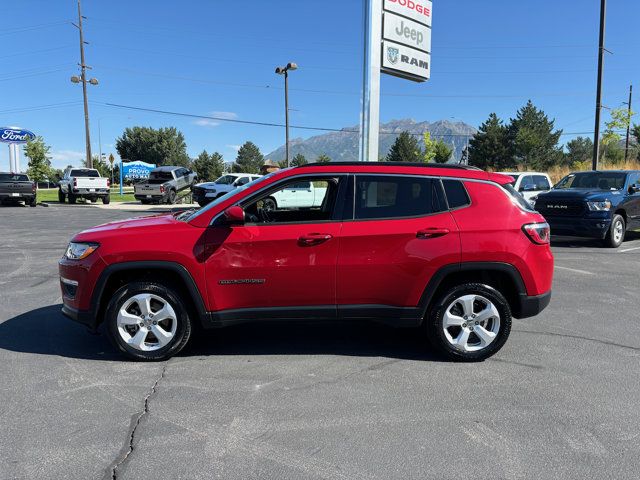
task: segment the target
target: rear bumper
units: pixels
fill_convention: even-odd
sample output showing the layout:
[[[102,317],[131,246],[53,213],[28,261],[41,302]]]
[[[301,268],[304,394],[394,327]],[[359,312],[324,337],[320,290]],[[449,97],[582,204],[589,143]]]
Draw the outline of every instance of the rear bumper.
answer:
[[[532,317],[537,315],[543,311],[550,303],[552,292],[550,291],[541,295],[534,296],[520,295],[519,298],[517,311],[512,312],[514,317],[520,319]]]
[[[611,224],[611,218],[583,218],[577,217],[571,218],[545,217],[551,228],[552,235],[571,236],[604,239],[606,236]]]
[[[9,200],[18,201],[23,200],[21,201],[31,200],[35,197],[35,193],[20,193],[16,196],[11,195],[11,193],[0,193],[0,201]]]
[[[134,196],[136,200],[164,200],[167,198],[167,194],[143,194],[136,193]]]
[[[88,188],[72,188],[72,194],[78,196],[102,196],[110,194],[110,189],[95,189],[92,191]]]

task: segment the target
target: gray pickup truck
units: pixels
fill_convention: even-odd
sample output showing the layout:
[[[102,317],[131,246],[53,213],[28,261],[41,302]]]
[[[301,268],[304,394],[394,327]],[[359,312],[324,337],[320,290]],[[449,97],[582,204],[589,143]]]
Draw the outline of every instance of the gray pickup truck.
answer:
[[[36,184],[29,179],[28,175],[19,173],[10,173],[0,172],[0,203],[16,203],[23,200],[26,205],[36,207]]]
[[[152,170],[147,180],[134,185],[134,196],[144,204],[152,203],[152,202],[173,204],[177,201],[179,193],[194,186],[197,182],[197,174],[194,172],[184,167],[172,166],[162,166]]]

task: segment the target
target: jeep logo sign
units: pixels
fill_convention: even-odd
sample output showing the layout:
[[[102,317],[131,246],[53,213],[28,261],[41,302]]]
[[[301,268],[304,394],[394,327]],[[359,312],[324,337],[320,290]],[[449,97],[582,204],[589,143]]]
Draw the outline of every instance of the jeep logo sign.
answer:
[[[395,42],[417,49],[424,52],[431,52],[431,31],[429,27],[385,11],[383,25],[383,39]]]
[[[428,0],[384,0],[384,10],[396,13],[405,17],[407,17],[426,26],[431,27],[432,23],[432,2]]]
[[[430,54],[392,42],[383,41],[382,56],[382,67],[386,73],[397,74],[400,76],[407,75],[418,81],[423,81],[430,78]]]
[[[37,136],[35,134],[27,130],[10,128],[4,127],[0,127],[0,142],[6,143],[15,144],[25,143],[30,140],[34,140]]]

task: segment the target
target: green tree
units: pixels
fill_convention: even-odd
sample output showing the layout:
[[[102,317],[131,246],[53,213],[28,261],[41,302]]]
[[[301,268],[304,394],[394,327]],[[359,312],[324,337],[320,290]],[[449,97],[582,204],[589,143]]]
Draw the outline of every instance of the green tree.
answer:
[[[308,164],[308,162],[303,154],[299,153],[294,156],[294,158],[290,161],[292,167],[301,166],[307,164]]]
[[[443,140],[437,140],[435,147],[435,151],[434,162],[442,164],[448,162],[451,157],[453,152],[453,148],[448,146]]]
[[[232,171],[239,173],[259,173],[264,161],[264,158],[258,147],[250,141],[246,141],[239,149],[235,162],[232,167]]]
[[[327,155],[326,154],[322,154],[318,156],[316,160],[316,163],[327,163],[331,162],[331,158]]]
[[[122,136],[116,140],[116,148],[121,158],[129,161],[140,160],[149,163],[160,165],[168,165],[189,166],[190,161],[186,151],[186,144],[183,134],[174,127],[156,129],[149,127],[136,126],[131,128],[126,128]]]
[[[51,163],[49,154],[50,150],[49,146],[45,144],[43,137],[39,136],[36,139],[28,141],[24,148],[25,157],[29,158],[27,172],[32,181],[41,182],[53,176],[52,175]]]
[[[566,146],[567,152],[564,156],[563,163],[570,167],[576,166],[577,164],[591,160],[593,155],[593,141],[589,138],[580,136],[568,142]]]
[[[92,155],[92,168],[98,170],[99,174],[103,177],[110,178],[111,176],[111,167],[109,163],[104,159],[100,159],[99,155]],[[82,165],[87,169],[87,164],[86,159],[82,160]]]
[[[624,131],[631,126],[631,120],[634,115],[633,111],[629,112],[628,108],[618,108],[610,111],[610,120],[605,123],[605,127],[601,140],[601,160],[614,164],[618,163],[624,159],[624,149],[621,148],[620,141],[622,138],[618,131]]]
[[[636,142],[640,144],[640,124],[634,124],[631,131],[636,140]]]
[[[193,169],[197,172],[199,180],[205,182],[213,181],[221,176],[224,170],[224,162],[223,157],[220,153],[215,152],[210,155],[204,149],[193,162]]]
[[[533,105],[530,100],[517,113],[516,118],[512,119],[508,129],[512,157],[518,165],[525,169],[546,170],[555,164],[559,163],[562,156],[562,152],[558,145],[559,140],[562,134],[562,130],[554,131],[555,120],[550,120],[544,112]]]
[[[423,155],[424,161],[428,163],[435,159],[436,155],[437,145],[437,141],[431,138],[431,134],[428,130],[423,133],[423,138],[424,148]]]
[[[510,149],[507,129],[495,113],[491,113],[488,119],[480,126],[478,131],[469,142],[468,155],[468,164],[484,169],[490,168],[498,171],[511,169],[513,166],[510,156]]]
[[[386,158],[387,161],[394,162],[420,162],[424,161],[422,151],[416,138],[407,131],[404,131],[399,134],[391,148]]]

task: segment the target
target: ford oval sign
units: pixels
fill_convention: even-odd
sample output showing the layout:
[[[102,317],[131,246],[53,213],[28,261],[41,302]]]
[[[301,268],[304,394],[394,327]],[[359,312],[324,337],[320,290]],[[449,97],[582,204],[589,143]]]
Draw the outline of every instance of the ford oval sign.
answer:
[[[36,137],[36,135],[30,131],[22,129],[10,128],[4,127],[0,127],[0,142],[17,144],[21,143],[25,143],[30,140],[34,140]]]

